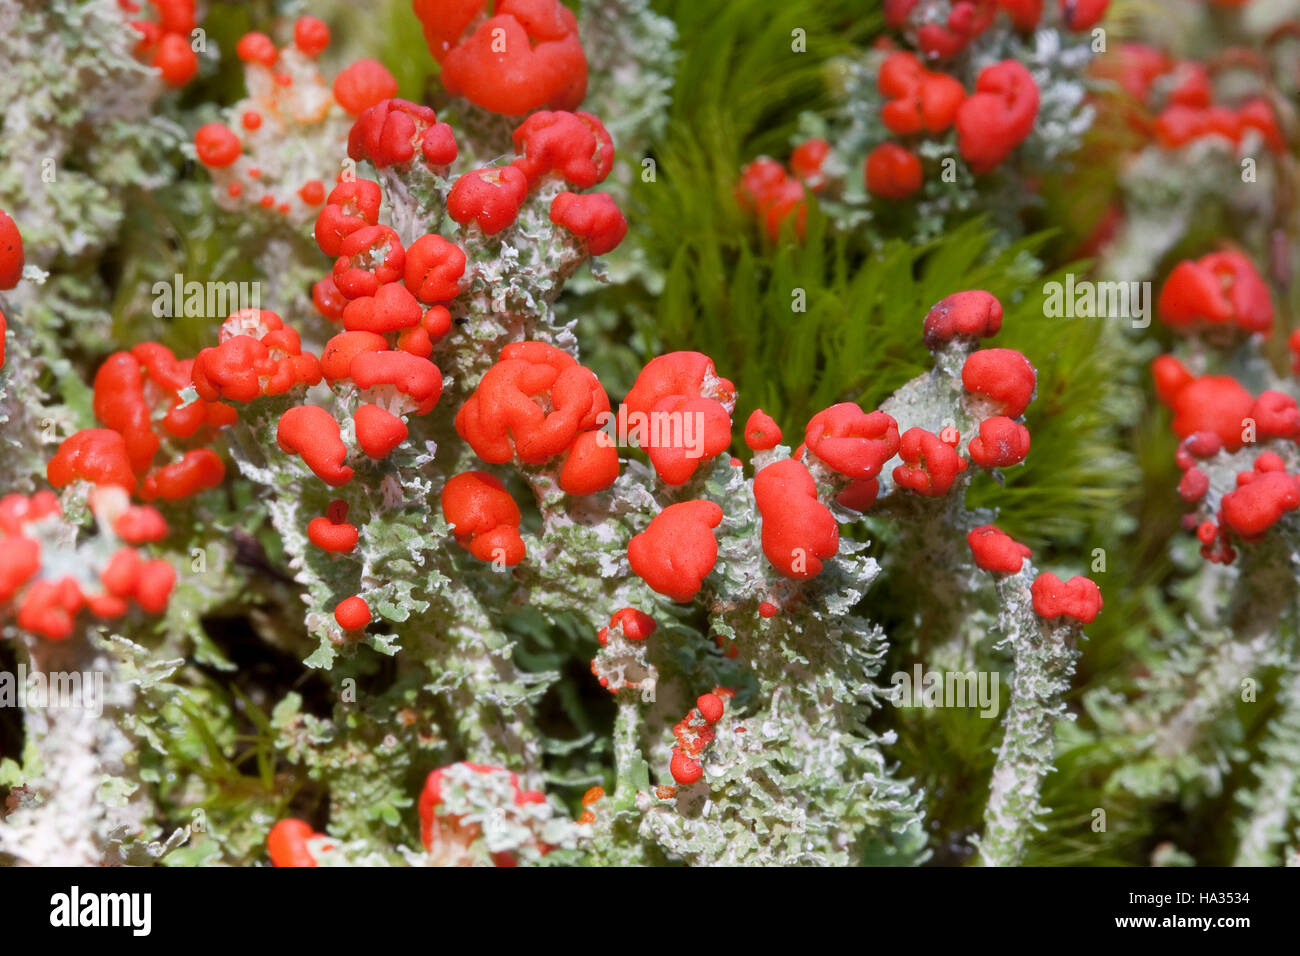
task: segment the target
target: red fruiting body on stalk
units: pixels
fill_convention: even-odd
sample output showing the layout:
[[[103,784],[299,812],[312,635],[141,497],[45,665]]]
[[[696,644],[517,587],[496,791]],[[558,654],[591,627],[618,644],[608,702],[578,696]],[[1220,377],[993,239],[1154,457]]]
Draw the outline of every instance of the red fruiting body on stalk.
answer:
[[[886,142],[876,147],[868,154],[864,164],[864,179],[866,187],[872,194],[886,199],[899,200],[906,199],[920,189],[923,181],[923,172],[919,158],[913,153],[898,144]]]
[[[1280,472],[1285,470],[1285,462],[1280,456],[1272,452],[1263,452],[1255,459],[1253,470],[1258,473],[1275,472]]]
[[[334,616],[340,627],[347,631],[361,630],[368,626],[372,619],[370,608],[365,600],[355,595],[344,599],[335,607]]]
[[[349,372],[354,383],[363,390],[388,389],[401,395],[405,399],[390,398],[388,405],[390,410],[408,414],[424,415],[429,413],[440,398],[442,389],[442,376],[437,366],[427,360],[400,350],[366,351],[355,356],[350,363]]]
[[[159,439],[152,430],[151,411],[144,394],[144,380],[139,362],[128,352],[119,352],[112,355],[102,363],[95,376],[92,408],[96,418],[106,426],[123,435],[133,470],[140,472],[149,467],[160,445]]]
[[[817,413],[809,422],[805,434],[807,450],[833,470],[849,478],[864,480],[876,478],[884,464],[898,452],[900,438],[896,421],[886,413],[879,411],[867,413],[853,403],[840,403]]]
[[[673,749],[670,764],[670,772],[678,784],[688,786],[701,779],[703,771],[699,758],[703,751],[717,736],[713,726],[724,715],[724,698],[734,697],[734,692],[727,688],[716,687],[712,693],[701,695],[697,700],[696,707],[671,730],[677,742]]]
[[[397,82],[390,72],[378,61],[371,59],[361,59],[353,63],[338,74],[333,82],[333,90],[336,101],[351,115],[358,116],[370,107],[384,100],[394,98],[398,88]]]
[[[1034,609],[1041,617],[1050,619],[1063,617],[1072,618],[1083,624],[1092,624],[1101,610],[1101,590],[1092,579],[1076,577],[1064,582],[1054,574],[1039,574],[1030,589],[1034,602]]]
[[[0,550],[0,601],[9,601],[18,589],[40,570],[41,564],[39,542],[19,535],[4,539],[4,549]]]
[[[322,20],[309,16],[303,16],[296,21],[294,27],[294,42],[298,49],[307,56],[314,59],[328,47],[331,37],[329,27]]]
[[[1039,93],[1032,75],[1017,61],[1007,60],[982,70],[976,82],[976,91],[961,104],[956,115],[959,150],[975,174],[987,173],[999,164],[1026,139],[1032,130],[1039,106]]]
[[[176,579],[176,570],[165,559],[142,562],[139,580],[136,588],[135,599],[142,609],[151,614],[160,614],[165,610]]]
[[[966,537],[977,566],[983,570],[1009,574],[1018,573],[1022,568],[1024,559],[1032,555],[1031,549],[1015,540],[993,525],[984,525],[971,530]]]
[[[345,308],[342,316],[344,328],[350,331],[368,331],[374,333],[387,333],[415,327],[419,325],[424,312],[415,296],[401,283],[391,282],[379,287],[374,295],[353,299]]]
[[[1153,364],[1157,395],[1174,411],[1173,430],[1181,439],[1202,432],[1215,434],[1229,452],[1235,451],[1243,445],[1244,422],[1254,410],[1255,401],[1247,390],[1233,378],[1226,376],[1202,376],[1196,379],[1172,356],[1163,356]]]
[[[39,521],[49,516],[59,516],[62,512],[57,496],[48,491],[40,491],[29,497],[18,494],[9,494],[0,499],[0,531],[7,535],[21,535],[26,524]]]
[[[441,497],[444,518],[452,525],[458,543],[481,561],[502,563],[507,566],[517,565],[525,557],[525,545],[517,530],[521,519],[520,510],[499,479],[487,472],[471,471],[455,476],[445,484]]]
[[[1019,417],[1031,401],[1036,384],[1036,372],[1029,360],[1019,351],[1012,349],[984,349],[973,353],[966,359],[962,371],[962,382],[967,391],[985,397],[999,413],[1010,418]]]
[[[333,268],[333,276],[336,288],[349,299],[375,295],[381,285],[395,282],[403,277],[405,262],[405,251],[397,234],[390,226],[379,225],[363,227],[351,233],[341,241],[339,255]]]
[[[884,9],[887,22],[896,29],[911,25],[916,29],[916,41],[920,49],[929,56],[945,58],[953,56],[960,52],[975,38],[991,25],[998,9],[996,0],[958,0],[952,4],[944,20],[924,19],[918,23],[909,21],[909,17],[916,5],[917,0],[886,0]]]
[[[320,366],[315,355],[292,354],[281,350],[274,352],[251,336],[237,336],[212,349],[204,349],[194,361],[194,389],[204,401],[250,402],[262,395],[276,395],[288,392],[297,385],[315,385],[320,379]]]
[[[1272,390],[1261,393],[1255,401],[1249,415],[1256,423],[1256,440],[1261,441],[1276,438],[1294,440],[1300,438],[1300,410],[1295,399],[1286,394]]]
[[[1161,291],[1157,306],[1162,321],[1177,329],[1188,329],[1203,324],[1214,326],[1233,324],[1248,332],[1270,333],[1273,324],[1274,312],[1268,287],[1248,259],[1233,250],[1208,255],[1198,260],[1184,260],[1171,272]]]
[[[74,628],[74,617],[84,604],[84,599],[74,579],[66,577],[56,582],[40,579],[29,586],[20,604],[16,617],[17,624],[22,629],[40,634],[52,640],[64,640],[71,636]]]
[[[554,197],[550,210],[550,218],[552,222],[567,229],[586,243],[588,253],[593,256],[605,255],[615,249],[627,233],[628,223],[612,197],[604,193],[578,194],[563,192]]]
[[[336,287],[332,274],[326,276],[319,280],[313,285],[312,294],[313,303],[319,313],[324,317],[334,322],[341,322],[344,310],[350,300]]]
[[[283,413],[277,425],[277,443],[283,452],[300,455],[306,465],[323,481],[333,487],[344,485],[352,479],[354,470],[345,464],[349,452],[342,440],[339,424],[328,411],[318,405],[294,406]]]
[[[1178,485],[1178,493],[1186,501],[1190,503],[1200,500],[1208,492],[1210,483],[1208,475],[1200,469],[1194,467],[1188,469],[1184,474]]]
[[[115,552],[100,574],[100,582],[109,594],[119,597],[128,597],[134,594],[138,585],[142,563],[135,548],[122,548]]]
[[[1000,302],[990,293],[980,290],[958,292],[945,298],[931,308],[925,317],[923,336],[926,346],[932,350],[955,338],[970,339],[991,337],[997,334],[1001,326],[1003,312]]]
[[[788,176],[781,164],[767,157],[760,157],[742,168],[741,176],[736,188],[736,199],[741,208],[749,212],[757,212],[763,199],[787,180]]]
[[[571,185],[581,189],[589,188],[604,180],[612,169],[614,150],[611,137],[599,119],[586,112],[542,111],[533,114],[513,132],[514,151],[519,155],[512,163],[526,175],[530,187],[535,186],[544,175],[555,172]]]
[[[681,351],[659,356],[651,360],[642,370],[624,402],[630,424],[636,420],[644,423],[644,429],[637,429],[638,443],[646,447],[646,452],[660,479],[671,485],[684,484],[702,463],[725,451],[730,443],[731,420],[730,412],[735,402],[735,388],[731,381],[718,377],[711,358],[698,352]],[[688,437],[687,427],[694,429]]]
[[[722,509],[711,501],[695,500],[671,505],[663,509],[650,523],[646,530],[632,538],[628,547],[628,558],[633,571],[655,591],[676,601],[685,602],[693,600],[702,585],[703,579],[712,571],[717,558],[717,542],[713,532],[723,519]]]
[[[326,194],[324,184],[319,180],[310,180],[303,185],[298,191],[298,196],[305,204],[313,206],[318,205],[324,202]]]
[[[468,442],[480,458],[491,463],[504,463],[516,456],[525,463],[539,464],[571,447],[579,434],[596,428],[600,417],[610,411],[609,399],[594,373],[580,364],[566,352],[542,342],[518,342],[505,346],[498,361],[483,376],[474,392],[457,413],[455,424],[458,434]]]
[[[1213,100],[1213,88],[1209,71],[1204,64],[1187,61],[1178,64],[1167,80],[1177,84],[1168,90],[1167,99],[1169,103],[1201,109],[1211,107]]]
[[[458,246],[435,234],[428,234],[417,239],[406,251],[404,281],[410,292],[423,302],[430,303],[449,301],[459,293],[459,280],[465,271],[466,259],[464,251]]]
[[[422,144],[425,132],[438,123],[435,110],[400,98],[382,99],[363,111],[351,128],[348,139],[348,155],[355,160],[369,159],[378,169],[410,162]]]
[[[488,236],[496,235],[513,223],[527,193],[528,186],[525,174],[513,165],[470,171],[457,179],[447,197],[447,211],[451,218],[463,226],[473,222]]]
[[[242,153],[242,145],[235,133],[222,123],[209,123],[199,128],[194,135],[194,146],[198,160],[204,165],[211,168],[223,168],[231,165],[237,161]]]
[[[1110,0],[1058,0],[1062,18],[1069,29],[1078,32],[1089,30],[1104,17]]]
[[[979,426],[979,434],[971,438],[968,449],[971,460],[987,469],[1013,466],[1022,462],[1028,453],[1030,446],[1030,434],[1027,428],[1004,416],[997,416],[982,421]]]
[[[317,217],[314,234],[319,247],[327,256],[338,256],[345,236],[368,225],[376,225],[383,194],[378,184],[369,180],[358,179],[345,181],[334,188],[327,198],[327,204]]]
[[[448,334],[453,326],[449,310],[444,306],[436,305],[426,311],[421,320],[421,327],[427,334],[432,342],[436,342]]]
[[[1153,381],[1157,395],[1164,404],[1172,407],[1176,397],[1183,388],[1194,380],[1194,376],[1185,368],[1181,362],[1171,355],[1161,355],[1152,362]]]
[[[166,32],[187,34],[194,28],[196,20],[195,13],[195,0],[150,0],[157,11],[160,28]]]
[[[1279,127],[1277,117],[1270,103],[1262,98],[1254,98],[1241,105],[1236,113],[1243,135],[1249,130],[1254,130],[1261,134],[1267,146],[1277,152],[1286,152],[1287,144]]]
[[[429,357],[433,350],[433,342],[424,326],[423,318],[420,325],[414,328],[402,330],[398,335],[397,342],[397,349],[423,359]]]
[[[170,350],[158,343],[146,342],[135,346],[129,354],[139,363],[140,371],[147,381],[144,395],[155,404],[160,391],[170,406],[161,421],[164,430],[171,436],[188,439],[194,437],[203,428],[218,429],[234,423],[237,417],[234,409],[226,405],[201,399],[183,404],[182,393],[191,387],[194,359],[178,361]],[[111,403],[113,398],[107,395],[104,400]],[[97,388],[96,403],[100,401]]]
[[[903,464],[894,468],[893,479],[897,485],[927,497],[941,497],[948,493],[960,473],[966,470],[967,462],[957,454],[954,448],[929,431],[914,426],[902,434],[899,449]]]
[[[817,192],[826,185],[826,175],[823,170],[823,166],[830,152],[830,145],[824,138],[812,138],[802,143],[792,151],[789,161],[790,170],[808,188]]]
[[[360,405],[354,414],[354,427],[357,440],[363,451],[370,459],[381,460],[385,458],[408,437],[409,429],[401,419],[381,407],[371,404]]]
[[[155,52],[158,42],[163,34],[161,26],[153,21],[137,20],[130,23],[131,28],[141,35],[133,51],[134,55],[139,58],[147,58]],[[128,12],[138,12],[139,6]]]
[[[560,473],[560,487],[569,495],[584,495],[599,492],[611,486],[618,477],[620,465],[617,450],[611,441],[605,440],[603,434],[597,430],[579,433],[571,446]]]
[[[1222,522],[1240,537],[1250,540],[1260,537],[1286,513],[1300,507],[1300,485],[1295,478],[1275,469],[1254,474],[1253,478],[1222,497],[1220,514]]]
[[[137,482],[130,461],[125,440],[116,432],[109,429],[83,429],[63,441],[47,466],[47,478],[54,487],[61,488],[77,480],[84,480],[97,485],[119,485],[129,492],[135,490]]]
[[[775,421],[761,409],[756,409],[748,418],[745,427],[744,436],[747,446],[754,451],[769,450],[776,447],[782,439],[782,431]]]
[[[217,454],[209,449],[204,448],[189,450],[178,460],[155,470],[146,476],[140,490],[141,497],[147,500],[161,499],[174,501],[190,497],[200,492],[219,486],[225,477],[225,465]]]
[[[881,119],[885,126],[897,135],[906,136],[920,133],[939,134],[953,124],[958,108],[965,98],[965,92],[958,80],[948,74],[927,71],[913,54],[899,51],[887,57],[880,67],[878,81],[880,92],[890,98],[881,109]]]
[[[610,617],[610,628],[619,627],[623,630],[624,636],[633,641],[645,640],[657,630],[657,625],[651,616],[633,608],[624,608],[617,611]]]
[[[307,842],[317,836],[310,825],[304,821],[292,818],[279,821],[273,826],[267,837],[267,845],[268,855],[274,867],[316,867],[317,863],[308,850]]]
[[[388,342],[381,334],[368,331],[345,331],[331,338],[325,345],[320,362],[323,377],[331,384],[350,377],[351,364],[354,358],[361,353],[382,351],[388,348]]]
[[[1103,605],[1102,597],[1098,586],[1088,578],[1080,576],[1073,577],[1067,582],[1063,582],[1053,574],[1043,573],[1036,578],[1031,587],[1032,600],[1035,611],[1043,618],[1050,619],[1066,616],[1073,618],[1084,624],[1090,624],[1096,617]]]
[[[577,107],[586,94],[587,62],[579,38],[576,17],[557,0],[494,0],[494,15],[478,23],[474,31],[466,37],[465,32],[488,5],[487,0],[415,0],[414,11],[423,23],[428,47],[442,67],[441,80],[448,93],[461,96],[490,111],[510,115],[523,115],[539,108],[571,110]]]
[[[879,490],[879,484],[876,478],[868,479],[853,479],[836,497],[836,501],[844,507],[861,512],[867,510],[876,500]]]
[[[278,52],[274,43],[269,36],[260,32],[248,32],[241,37],[236,46],[236,54],[239,59],[247,63],[255,63],[268,67],[272,66],[278,58]]]
[[[829,509],[818,500],[815,481],[803,463],[793,459],[783,459],[761,468],[754,479],[753,492],[762,521],[761,542],[764,554],[776,570],[784,576],[799,580],[815,577],[822,569],[822,560],[832,557],[838,552],[839,540],[838,526]]]
[[[758,210],[759,216],[769,237],[775,242],[780,236],[782,227],[786,220],[793,216],[795,234],[800,239],[804,238],[807,211],[803,186],[795,180],[787,178],[777,188],[760,198]]]
[[[1008,13],[1016,29],[1022,32],[1032,32],[1038,24],[1042,16],[1044,4],[1044,0],[999,0],[999,6]]]
[[[657,628],[657,624],[651,616],[633,608],[622,608],[614,613],[611,617],[608,628],[602,628],[596,636],[602,645],[607,643],[609,629],[621,627],[624,635],[628,640],[637,641],[644,640],[653,634]]]
[[[232,316],[227,323],[260,318],[263,324],[253,331],[269,330],[259,337],[244,334],[224,335],[218,347],[201,349],[193,365],[193,385],[200,398],[210,402],[225,400],[250,402],[261,396],[283,394],[298,386],[315,385],[321,378],[319,363],[314,355],[301,353],[297,332],[283,325],[275,313],[256,310],[246,310]]]
[[[311,542],[324,550],[339,553],[352,552],[359,538],[359,529],[346,521],[349,508],[347,502],[341,499],[336,499],[330,503],[324,516],[313,518],[308,526],[308,537]]]
[[[310,541],[323,550],[336,553],[348,553],[354,550],[359,538],[359,532],[356,526],[346,521],[348,506],[345,501],[337,500],[330,503],[325,516],[316,517],[309,522],[307,533]]]
[[[415,0],[413,5],[415,14],[422,24],[427,45],[434,58],[440,63],[462,39],[465,31],[474,19],[482,13],[486,4],[485,0]]]
[[[670,762],[670,772],[676,782],[681,785],[688,786],[695,783],[701,779],[703,774],[702,764],[677,750],[674,750]]]
[[[784,168],[773,160],[764,157],[756,160],[744,167],[736,191],[737,203],[747,211],[756,213],[769,237],[775,242],[780,236],[782,225],[793,214],[796,234],[803,238],[806,215],[804,188],[798,181],[788,176]]]
[[[176,33],[167,33],[162,36],[152,59],[152,65],[159,70],[165,84],[175,89],[187,84],[198,72],[198,58],[187,37]]]
[[[421,137],[421,152],[427,162],[434,167],[449,167],[455,160],[460,152],[453,130],[448,123],[438,122],[428,128]]]
[[[1235,147],[1240,145],[1244,137],[1253,133],[1262,138],[1266,148],[1280,152],[1286,150],[1286,142],[1278,125],[1277,118],[1270,104],[1261,97],[1246,102],[1237,110],[1217,105],[1193,106],[1180,102],[1175,102],[1160,113],[1154,127],[1155,139],[1162,148],[1173,150],[1202,139],[1216,137]]]
[[[155,508],[148,506],[134,506],[128,505],[111,522],[114,533],[126,542],[135,544],[161,540],[167,536],[168,528],[165,519]],[[96,499],[100,492],[91,498],[92,510],[99,514],[114,511],[111,507],[102,510]]]

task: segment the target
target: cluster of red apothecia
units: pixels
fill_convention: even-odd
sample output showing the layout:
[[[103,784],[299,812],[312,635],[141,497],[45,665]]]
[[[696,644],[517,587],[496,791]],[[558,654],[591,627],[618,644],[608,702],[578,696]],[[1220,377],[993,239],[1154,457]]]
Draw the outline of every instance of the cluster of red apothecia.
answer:
[[[898,139],[879,143],[860,161],[866,191],[881,201],[903,201],[920,192],[926,175],[919,144],[955,131],[957,148],[972,173],[983,176],[1000,166],[1032,132],[1039,108],[1039,89],[1030,72],[1019,61],[1007,60],[982,68],[970,93],[957,78],[941,69],[944,63],[961,53],[1004,12],[1016,30],[1031,35],[1043,16],[1044,0],[942,0],[942,4],[928,0],[891,0],[884,5],[887,23],[904,34],[917,52],[894,50],[880,64],[876,83],[885,103],[879,116],[883,124]],[[823,167],[832,147],[825,139],[814,138],[800,144],[791,154],[788,170],[773,158],[761,157],[744,167],[735,195],[741,208],[755,215],[773,241],[789,219],[800,239],[804,235],[807,193],[820,193],[831,183]],[[1088,31],[1104,16],[1109,0],[1060,0],[1062,19],[1068,30]]]
[[[0,609],[11,611],[18,627],[51,640],[65,640],[75,633],[77,617],[83,610],[102,621],[126,616],[133,605],[152,615],[165,610],[177,576],[169,562],[145,558],[137,546],[165,539],[168,525],[156,507],[131,504],[131,492],[147,501],[180,499],[220,482],[225,470],[219,457],[200,445],[234,417],[226,407],[197,403],[183,409],[179,391],[188,386],[192,362],[178,362],[169,350],[152,342],[109,357],[95,378],[93,412],[108,427],[82,430],[65,440],[47,465],[47,480],[57,489],[82,481],[94,486],[86,500],[101,532],[93,543],[70,541],[59,500],[50,491],[0,497]],[[0,291],[14,288],[22,278],[25,257],[21,235],[12,218],[0,210]],[[0,312],[0,367],[4,366],[7,322]],[[164,445],[172,459],[161,465],[155,461]]]
[[[199,66],[197,54],[194,49],[192,35],[197,23],[195,0],[149,0],[147,5],[136,0],[118,0],[118,6],[128,17],[139,17],[128,22],[139,36],[133,52],[136,57],[154,68],[167,86],[177,88],[184,86],[197,74]],[[140,16],[151,9],[152,19]]]
[[[1184,516],[1184,526],[1200,539],[1202,556],[1215,563],[1230,563],[1237,557],[1235,545],[1260,539],[1286,514],[1300,507],[1300,474],[1288,473],[1287,454],[1294,464],[1294,443],[1300,440],[1300,408],[1292,395],[1272,389],[1255,395],[1231,374],[1196,374],[1174,355],[1161,355],[1151,365],[1157,396],[1173,413],[1172,428],[1180,440],[1176,460],[1183,473],[1177,491],[1194,509]],[[1238,249],[1228,247],[1196,259],[1182,261],[1171,271],[1160,292],[1156,308],[1162,321],[1180,334],[1211,344],[1236,347],[1247,336],[1265,340],[1272,335],[1275,316],[1269,288],[1248,257]],[[1277,450],[1261,450],[1249,468],[1237,473],[1233,490],[1221,491],[1214,506],[1208,463],[1264,442],[1275,442]],[[1300,333],[1289,336],[1294,371],[1300,372]]]

